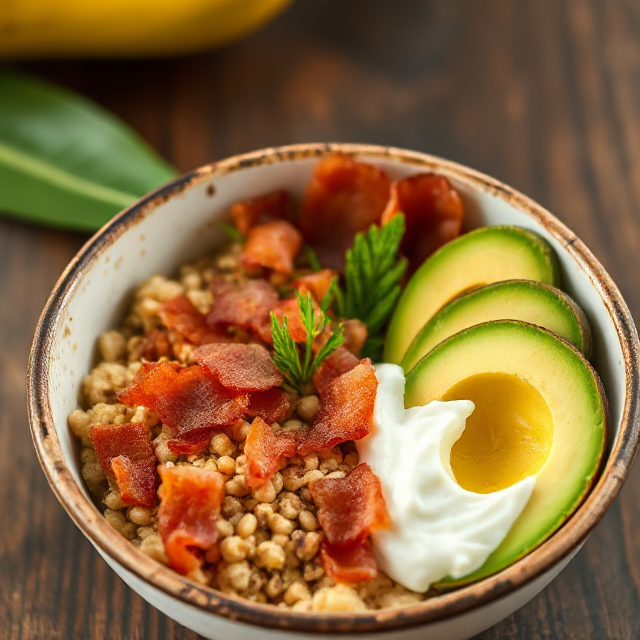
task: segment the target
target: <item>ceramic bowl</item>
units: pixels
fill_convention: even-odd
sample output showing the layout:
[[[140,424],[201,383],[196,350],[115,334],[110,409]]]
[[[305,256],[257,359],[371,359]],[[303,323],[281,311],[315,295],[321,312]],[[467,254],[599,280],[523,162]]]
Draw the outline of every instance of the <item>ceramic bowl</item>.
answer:
[[[357,632],[360,639],[461,639],[482,632],[516,610],[542,590],[575,555],[621,489],[637,448],[639,436],[639,345],[636,330],[626,305],[614,283],[584,244],[548,211],[506,185],[463,166],[428,155],[392,148],[345,144],[309,144],[258,151],[205,166],[162,187],[118,215],[83,247],[58,281],[40,319],[29,360],[28,398],[31,427],[37,453],[52,489],[73,520],[107,562],[132,589],[165,614],[207,638],[267,640],[345,638]],[[436,171],[448,177],[461,194],[468,212],[467,227],[506,224],[531,228],[549,241],[559,256],[565,290],[583,307],[593,329],[595,361],[609,400],[610,424],[606,460],[599,480],[583,504],[558,532],[533,552],[496,575],[456,591],[402,609],[340,614],[309,614],[292,612],[232,597],[194,583],[147,557],[113,530],[93,504],[81,478],[77,445],[67,425],[67,417],[78,405],[78,393],[83,377],[95,363],[97,335],[119,324],[135,287],[154,273],[171,274],[181,263],[210,252],[224,241],[219,225],[235,201],[283,187],[300,197],[318,159],[336,150],[380,166],[394,179],[425,171]]]

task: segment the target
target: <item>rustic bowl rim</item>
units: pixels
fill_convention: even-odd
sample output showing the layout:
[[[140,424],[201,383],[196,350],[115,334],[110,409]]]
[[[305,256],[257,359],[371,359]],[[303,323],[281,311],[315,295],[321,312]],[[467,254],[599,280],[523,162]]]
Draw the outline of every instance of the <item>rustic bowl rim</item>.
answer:
[[[57,497],[74,522],[101,552],[149,585],[186,604],[229,619],[276,629],[316,633],[341,632],[388,631],[448,619],[505,596],[550,570],[583,542],[615,499],[628,473],[640,440],[640,345],[632,317],[616,285],[587,247],[563,224],[545,209],[524,195],[495,179],[462,165],[427,154],[391,147],[344,143],[310,143],[264,149],[235,156],[206,165],[165,184],[120,213],[92,237],[72,260],[56,284],[38,322],[28,364],[27,389],[30,425],[36,451],[48,481]],[[540,223],[566,250],[588,276],[603,301],[615,327],[624,358],[626,391],[620,430],[598,481],[583,504],[561,528],[537,549],[500,572],[476,583],[405,608],[360,613],[328,614],[293,612],[231,596],[197,584],[148,558],[115,531],[82,491],[65,462],[55,428],[47,387],[47,376],[51,363],[50,348],[54,339],[56,324],[77,288],[79,282],[99,255],[129,228],[153,212],[157,206],[195,184],[210,178],[257,166],[322,157],[336,151],[368,160],[391,160],[423,170],[441,171],[475,190],[495,195]]]

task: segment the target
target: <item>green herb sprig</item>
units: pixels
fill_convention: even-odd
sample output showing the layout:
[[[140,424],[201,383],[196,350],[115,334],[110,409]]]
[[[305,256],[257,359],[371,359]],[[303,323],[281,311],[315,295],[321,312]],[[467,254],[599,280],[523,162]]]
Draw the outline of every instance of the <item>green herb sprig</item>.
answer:
[[[318,272],[322,270],[322,267],[319,259],[315,251],[309,244],[305,244],[303,248],[305,254],[309,263],[310,268],[315,272]]]
[[[335,298],[338,294],[339,288],[338,276],[334,276],[325,295],[324,295],[320,305],[320,307],[323,313],[326,313],[331,306]]]
[[[337,312],[341,317],[358,319],[367,325],[368,337],[363,349],[362,355],[376,360],[380,358],[384,340],[382,330],[394,309],[401,292],[399,283],[407,268],[407,259],[397,255],[405,230],[405,219],[403,214],[398,214],[382,227],[372,225],[368,231],[356,234],[353,245],[346,253],[345,280],[344,290],[337,289]]]
[[[298,305],[300,310],[303,325],[306,331],[306,339],[303,346],[299,346],[290,335],[288,328],[288,320],[284,316],[282,325],[271,311],[271,327],[274,351],[273,358],[274,362],[278,368],[285,376],[290,386],[301,394],[320,364],[325,359],[339,347],[345,341],[342,323],[333,331],[317,353],[313,356],[313,344],[315,340],[324,330],[328,321],[327,317],[322,309],[316,312],[310,293],[303,294],[296,292]]]
[[[228,237],[233,241],[242,244],[244,244],[246,240],[246,236],[236,227],[225,222],[221,222],[220,225],[221,228]]]

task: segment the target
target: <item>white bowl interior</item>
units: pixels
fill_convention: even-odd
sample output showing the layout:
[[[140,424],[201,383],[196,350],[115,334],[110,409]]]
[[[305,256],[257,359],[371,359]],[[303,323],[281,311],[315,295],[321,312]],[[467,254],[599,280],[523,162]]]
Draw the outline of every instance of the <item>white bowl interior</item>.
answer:
[[[157,205],[148,215],[128,228],[99,254],[73,286],[54,330],[55,334],[48,372],[49,395],[57,434],[67,463],[80,486],[84,487],[77,462],[77,445],[67,425],[67,417],[78,405],[78,394],[83,378],[95,363],[98,334],[120,325],[134,288],[153,274],[172,275],[182,263],[213,251],[227,239],[217,223],[227,218],[230,206],[236,201],[280,188],[287,189],[299,198],[311,175],[316,159],[308,158],[249,167],[223,175],[212,175],[194,183],[182,192]],[[623,355],[613,321],[594,283],[559,241],[534,219],[499,197],[476,189],[472,182],[445,168],[439,171],[448,176],[461,193],[468,211],[468,227],[507,224],[529,228],[545,237],[556,250],[562,268],[563,288],[583,307],[592,328],[594,340],[594,364],[602,379],[610,405],[609,443],[618,435],[625,396],[625,376]],[[414,174],[421,169],[389,159],[364,159],[385,169],[392,179]]]

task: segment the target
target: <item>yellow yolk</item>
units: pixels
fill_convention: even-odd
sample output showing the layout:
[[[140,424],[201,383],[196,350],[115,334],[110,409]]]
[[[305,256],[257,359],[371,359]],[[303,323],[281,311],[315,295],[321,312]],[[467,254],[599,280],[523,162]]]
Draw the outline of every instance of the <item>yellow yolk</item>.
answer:
[[[456,479],[464,489],[478,493],[489,493],[501,490],[538,473],[550,453],[554,430],[552,414],[547,404],[537,389],[517,376],[503,373],[484,373],[466,378],[449,389],[442,400],[471,400],[475,405],[475,410],[467,420],[465,429],[460,438],[451,449],[450,464]]]

